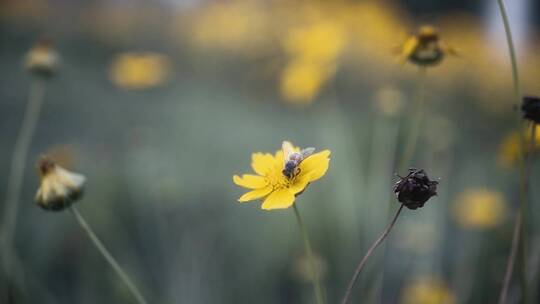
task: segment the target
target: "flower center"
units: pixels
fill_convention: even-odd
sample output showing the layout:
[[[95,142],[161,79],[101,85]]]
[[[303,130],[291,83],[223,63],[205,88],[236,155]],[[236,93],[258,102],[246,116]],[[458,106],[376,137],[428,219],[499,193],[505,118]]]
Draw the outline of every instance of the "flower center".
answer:
[[[270,172],[266,177],[266,179],[269,185],[271,185],[274,189],[278,189],[289,188],[294,182],[296,178],[296,175],[292,175],[290,178],[284,175],[283,172],[279,171],[274,171],[276,172]]]

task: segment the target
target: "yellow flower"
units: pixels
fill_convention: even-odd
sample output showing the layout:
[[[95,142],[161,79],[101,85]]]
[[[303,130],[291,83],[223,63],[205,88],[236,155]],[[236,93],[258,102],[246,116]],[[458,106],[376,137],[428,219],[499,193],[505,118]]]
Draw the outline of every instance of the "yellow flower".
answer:
[[[293,61],[286,66],[281,75],[281,93],[284,98],[291,103],[303,105],[310,103],[320,90],[329,77],[333,74],[335,68],[330,68],[310,62],[298,61]]]
[[[340,24],[328,19],[321,19],[306,25],[292,28],[286,34],[283,43],[283,48],[290,58],[288,63],[282,72],[280,86],[282,96],[288,101],[295,104],[307,104],[311,102],[324,85],[333,75],[335,71],[338,58],[344,50],[346,43],[346,33],[344,29]]]
[[[503,195],[499,192],[486,189],[469,189],[459,195],[454,205],[454,216],[457,223],[466,228],[472,228],[485,229],[495,227],[503,221],[506,213],[506,204]]]
[[[192,12],[193,16],[192,24],[188,26],[182,21],[186,19],[185,15],[179,18],[180,21],[178,27],[183,31],[187,31],[188,35],[197,46],[207,48],[219,48],[228,51],[238,52],[250,54],[252,52],[261,52],[267,46],[271,36],[270,18],[268,9],[254,1],[236,0],[231,1],[218,1],[212,2],[205,6],[199,11]]]
[[[284,209],[290,207],[294,202],[296,197],[304,191],[308,184],[321,178],[328,171],[330,151],[326,150],[312,154],[304,158],[299,164],[296,171],[291,177],[287,177],[284,173],[285,165],[285,151],[279,150],[273,155],[269,153],[256,153],[252,154],[252,161],[251,165],[256,174],[245,174],[241,176],[234,175],[233,178],[234,183],[240,186],[251,190],[240,197],[238,202],[246,202],[259,199],[263,199],[262,210]],[[300,149],[294,148],[294,154],[300,153]]]
[[[445,282],[437,278],[431,277],[423,277],[416,280],[412,283],[404,288],[401,303],[404,304],[453,304],[457,303],[456,298],[448,287]]]
[[[127,89],[143,89],[157,86],[166,81],[169,75],[169,70],[170,62],[166,56],[154,53],[124,53],[116,57],[110,68],[110,78],[113,83],[120,87]]]
[[[418,32],[407,39],[401,49],[401,59],[403,63],[407,60],[419,66],[433,66],[439,64],[447,54],[453,55],[457,55],[457,51],[453,48],[447,45],[441,40],[437,31],[434,27],[425,25],[419,28]]]
[[[512,167],[518,160],[520,156],[522,148],[520,142],[520,137],[518,132],[513,132],[504,138],[499,148],[498,157],[498,164],[503,167],[508,168]],[[533,152],[536,152],[540,150],[540,125],[536,125],[536,136],[534,141]],[[531,144],[531,136],[530,131],[526,131],[524,137],[525,141],[524,144],[527,148],[526,149],[526,154],[531,151],[528,151]]]
[[[304,60],[319,63],[326,63],[331,62],[337,59],[343,51],[347,41],[346,33],[342,26],[338,23],[330,20],[322,20],[306,26],[291,29],[287,34],[283,44],[285,51],[293,57],[300,58]]]

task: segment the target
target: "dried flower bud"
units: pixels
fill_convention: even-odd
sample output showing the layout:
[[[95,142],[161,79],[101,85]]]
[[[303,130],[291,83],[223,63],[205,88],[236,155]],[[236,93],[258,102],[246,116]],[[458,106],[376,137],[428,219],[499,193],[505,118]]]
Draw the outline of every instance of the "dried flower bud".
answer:
[[[523,117],[535,123],[540,124],[540,98],[538,97],[534,97],[530,96],[528,97],[524,97],[521,109],[523,113]]]
[[[44,209],[54,211],[61,211],[82,197],[83,192],[83,188],[86,178],[82,175],[66,170],[47,157],[42,157],[38,162],[38,170],[40,177],[40,185],[35,198],[37,204]]]
[[[399,202],[400,202],[410,209],[414,209],[421,208],[431,197],[437,195],[436,190],[438,183],[437,181],[431,181],[423,169],[419,169],[411,168],[408,175],[404,177],[400,177],[400,180],[396,182],[393,189]]]
[[[25,61],[25,68],[35,75],[39,77],[46,78],[50,78],[55,74],[59,61],[59,57],[51,42],[45,39],[41,39],[30,50],[26,56]]]

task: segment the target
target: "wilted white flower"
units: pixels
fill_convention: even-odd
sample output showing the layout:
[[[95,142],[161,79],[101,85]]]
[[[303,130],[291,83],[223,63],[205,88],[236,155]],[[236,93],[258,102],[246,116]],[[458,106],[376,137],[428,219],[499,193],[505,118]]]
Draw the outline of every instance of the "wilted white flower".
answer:
[[[47,78],[53,76],[56,71],[59,61],[59,56],[54,48],[52,44],[49,40],[42,39],[37,42],[30,50],[27,54],[24,62],[25,68],[35,75],[38,76]]]
[[[84,184],[86,179],[83,175],[71,172],[63,168],[47,157],[42,157],[38,162],[38,169],[41,182],[35,198],[37,204],[44,209],[54,211],[61,211],[82,197]]]

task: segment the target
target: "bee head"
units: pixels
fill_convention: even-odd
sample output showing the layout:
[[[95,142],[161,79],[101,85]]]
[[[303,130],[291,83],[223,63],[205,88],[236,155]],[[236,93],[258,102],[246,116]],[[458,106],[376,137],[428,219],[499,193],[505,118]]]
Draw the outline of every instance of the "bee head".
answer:
[[[285,170],[293,170],[296,166],[296,162],[295,162],[291,160],[290,160],[285,163]]]

